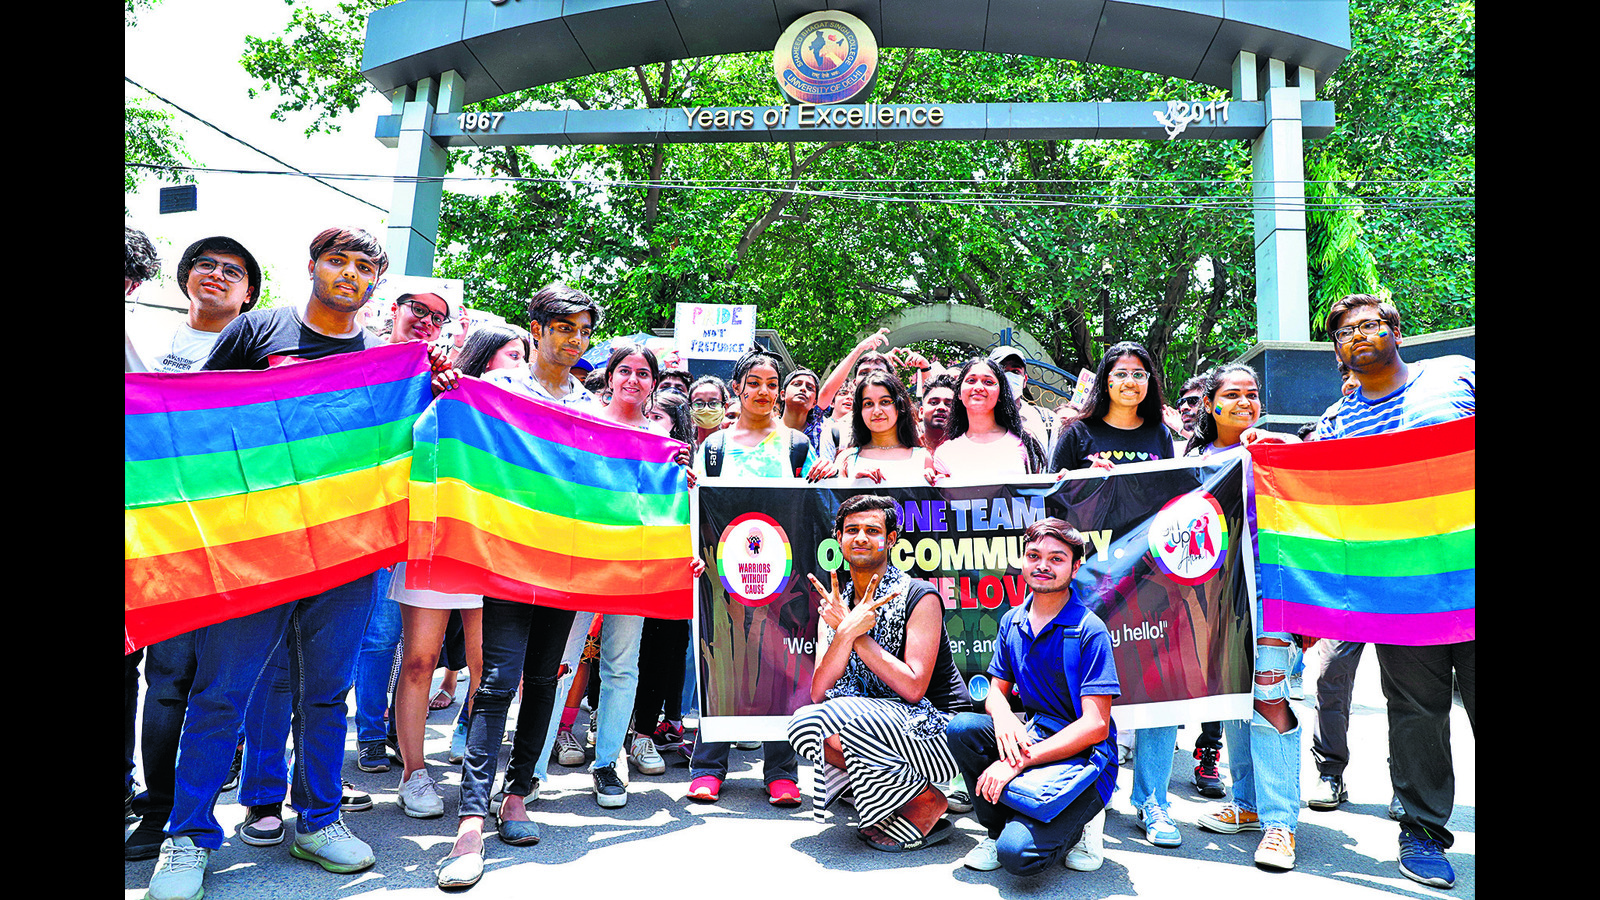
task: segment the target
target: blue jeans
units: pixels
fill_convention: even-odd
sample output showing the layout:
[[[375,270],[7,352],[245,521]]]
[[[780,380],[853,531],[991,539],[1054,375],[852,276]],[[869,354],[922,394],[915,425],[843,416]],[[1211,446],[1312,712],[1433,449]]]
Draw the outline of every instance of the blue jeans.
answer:
[[[260,806],[282,802],[288,792],[289,778],[286,749],[291,727],[292,692],[289,674],[288,641],[280,641],[259,677],[247,703],[244,719],[244,752],[241,769],[238,802],[245,806]]]
[[[504,780],[505,793],[525,797],[532,791],[536,764],[547,754],[546,733],[555,697],[562,648],[574,615],[569,611],[485,597],[483,609],[483,673],[474,697],[462,770],[459,816],[487,816],[492,785],[510,704],[520,681],[524,687],[514,743]]]
[[[680,708],[682,714],[686,716],[692,713],[698,718],[697,700],[698,647],[693,639],[692,628],[685,658],[685,675]]]
[[[197,846],[215,851],[225,838],[212,809],[228,775],[250,693],[280,642],[287,643],[296,763],[290,798],[298,814],[297,831],[313,833],[339,819],[346,726],[346,705],[355,658],[371,606],[373,576],[369,574],[324,592],[196,631],[196,671],[180,740],[174,804],[164,832],[170,837],[189,836]]]
[[[1257,813],[1264,827],[1281,827],[1293,832],[1297,826],[1300,803],[1301,730],[1298,722],[1287,732],[1281,734],[1259,712],[1253,711],[1247,727],[1243,720],[1228,721],[1224,727],[1235,804],[1239,809]],[[1257,631],[1255,673],[1282,676],[1282,680],[1270,685],[1254,684],[1255,700],[1288,702],[1288,674],[1299,651],[1289,634]],[[1288,642],[1289,646],[1262,645],[1258,640],[1274,638]]]
[[[1178,725],[1137,729],[1133,758],[1133,780],[1131,790],[1131,801],[1135,809],[1142,808],[1146,803],[1153,802],[1164,810],[1169,808],[1168,788],[1171,777]]]
[[[383,568],[374,573],[372,610],[362,636],[354,674],[356,739],[363,744],[382,742],[385,738],[384,714],[389,702],[388,694],[396,647],[401,637],[401,616],[398,602],[388,597],[393,568]]]
[[[595,766],[612,764],[620,754],[632,717],[639,676],[638,659],[644,619],[638,616],[620,615],[605,615],[602,622],[597,670],[590,675],[601,678],[600,699],[595,715],[596,731]],[[569,689],[595,613],[575,613],[566,641],[561,662],[567,665],[567,671],[556,687],[556,697],[562,698]],[[537,763],[536,776],[542,780],[547,777],[548,760],[564,706],[557,702],[552,708],[543,746]]]
[[[1085,826],[1105,807],[1096,788],[1090,784],[1054,820],[1046,821],[1032,818],[1003,805],[990,804],[974,789],[970,791],[974,806],[973,815],[986,829],[988,836],[997,840],[997,855],[1005,870],[1015,875],[1031,875],[1042,871],[1080,840]],[[967,785],[975,787],[982,772],[1000,757],[992,717],[976,713],[960,713],[948,724],[945,735]]]

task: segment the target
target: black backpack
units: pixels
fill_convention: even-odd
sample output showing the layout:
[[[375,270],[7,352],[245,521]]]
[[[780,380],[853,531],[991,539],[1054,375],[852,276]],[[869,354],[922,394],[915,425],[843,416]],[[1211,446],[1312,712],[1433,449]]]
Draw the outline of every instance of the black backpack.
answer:
[[[703,444],[706,466],[706,476],[711,477],[719,477],[723,456],[725,437],[725,430],[718,430],[707,437]],[[799,478],[803,477],[804,464],[810,445],[809,440],[803,432],[792,429],[788,429],[790,439],[789,456],[794,477]]]

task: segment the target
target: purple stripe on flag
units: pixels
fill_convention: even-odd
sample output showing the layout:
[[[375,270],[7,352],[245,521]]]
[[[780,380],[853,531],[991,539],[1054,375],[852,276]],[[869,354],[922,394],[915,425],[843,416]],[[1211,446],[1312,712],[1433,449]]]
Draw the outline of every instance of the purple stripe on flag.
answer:
[[[571,409],[553,402],[512,392],[500,386],[465,376],[460,379],[458,390],[441,395],[440,401],[461,401],[477,413],[495,417],[515,429],[545,441],[613,459],[658,463],[671,462],[681,443],[656,439],[644,432]]]
[[[1412,646],[1436,645],[1475,640],[1475,608],[1429,613],[1360,613],[1268,598],[1262,601],[1265,630],[1269,632],[1287,632],[1311,637]]]

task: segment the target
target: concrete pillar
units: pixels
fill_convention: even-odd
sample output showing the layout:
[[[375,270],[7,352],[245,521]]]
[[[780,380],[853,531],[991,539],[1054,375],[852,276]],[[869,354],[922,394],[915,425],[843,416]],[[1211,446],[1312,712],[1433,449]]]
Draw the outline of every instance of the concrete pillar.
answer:
[[[451,70],[443,73],[436,79],[429,77],[394,93],[394,112],[401,117],[398,151],[397,174],[402,178],[444,176],[448,152],[430,136],[434,113],[459,112],[463,85],[457,72]],[[395,269],[402,274],[432,276],[443,189],[443,182],[396,180],[386,238],[386,248]]]
[[[1291,86],[1284,62],[1270,59],[1254,73],[1266,107],[1266,127],[1251,147],[1257,296],[1257,336],[1260,341],[1306,341],[1310,340],[1303,146],[1301,103],[1305,86]],[[1241,53],[1235,64],[1235,85],[1247,80],[1240,75],[1249,54]],[[1314,79],[1305,79],[1298,70],[1296,80],[1314,83]]]

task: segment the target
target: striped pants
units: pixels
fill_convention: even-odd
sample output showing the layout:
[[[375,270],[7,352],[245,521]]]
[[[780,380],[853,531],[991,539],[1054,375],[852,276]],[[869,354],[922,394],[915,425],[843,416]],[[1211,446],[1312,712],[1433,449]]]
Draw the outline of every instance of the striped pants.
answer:
[[[800,708],[788,723],[789,740],[799,755],[815,764],[813,815],[820,823],[827,807],[849,786],[861,828],[875,825],[896,840],[914,840],[923,836],[915,827],[894,812],[917,795],[931,782],[947,782],[957,774],[958,767],[943,733],[927,737],[916,736],[910,726],[925,714],[897,700],[843,697]],[[839,737],[847,767],[843,770],[824,762],[823,740],[836,733]]]

